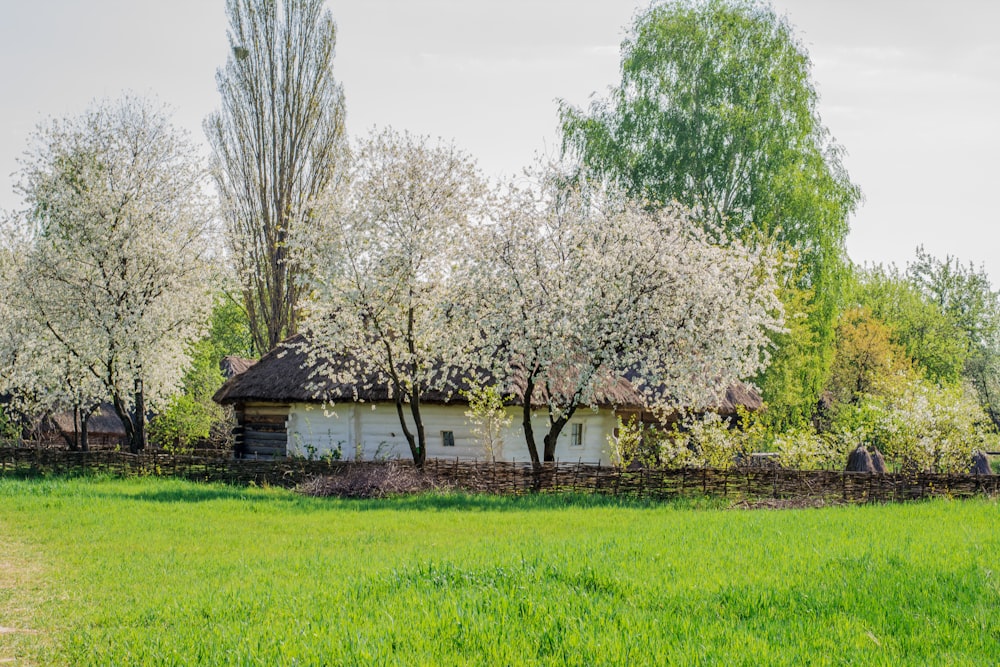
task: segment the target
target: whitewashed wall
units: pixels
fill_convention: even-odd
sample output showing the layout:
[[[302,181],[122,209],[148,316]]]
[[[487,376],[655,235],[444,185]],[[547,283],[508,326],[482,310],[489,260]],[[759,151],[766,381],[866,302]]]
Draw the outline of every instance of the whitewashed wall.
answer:
[[[341,459],[410,458],[410,451],[402,432],[395,407],[392,403],[343,404],[328,408],[313,404],[299,403],[291,405],[287,422],[289,455],[320,458],[339,450]],[[484,459],[485,455],[482,445],[471,433],[473,426],[465,415],[468,406],[461,404],[447,405],[422,405],[421,412],[427,436],[429,458]],[[561,461],[608,462],[610,458],[608,439],[617,424],[612,410],[604,409],[597,411],[584,409],[579,411],[561,433],[555,456]],[[521,423],[520,408],[508,408],[513,419],[510,427],[503,433],[503,448],[496,458],[504,460],[530,461]],[[542,439],[547,429],[547,416],[541,411],[534,415],[532,422],[540,456],[543,448]],[[570,442],[573,423],[582,425],[582,446],[572,446]],[[454,446],[443,446],[443,430],[454,433]]]

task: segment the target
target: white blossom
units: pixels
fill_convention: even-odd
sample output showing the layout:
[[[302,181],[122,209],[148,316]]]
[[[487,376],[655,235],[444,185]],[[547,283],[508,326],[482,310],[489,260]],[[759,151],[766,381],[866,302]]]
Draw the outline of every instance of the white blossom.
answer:
[[[452,275],[456,264],[466,260],[472,221],[481,216],[486,189],[471,159],[452,146],[389,130],[374,133],[355,148],[348,175],[330,198],[322,223],[308,228],[297,238],[296,255],[308,279],[305,330],[314,361],[320,360],[319,373],[323,378],[364,388],[383,387],[396,405],[401,425],[415,461],[420,465],[426,454],[426,439],[420,414],[420,398],[428,389],[447,392],[463,361],[461,337],[468,333],[468,322],[459,327],[452,321],[454,299]]]
[[[776,297],[773,259],[694,221],[680,208],[652,210],[580,178],[571,184],[557,171],[542,172],[528,187],[511,187],[492,225],[482,230],[475,261],[468,263],[472,312],[467,320],[483,336],[477,345],[493,372],[524,405],[526,439],[534,463],[540,461],[527,413],[532,406],[544,404],[550,427],[544,438],[544,460],[552,460],[559,432],[579,407],[596,405],[620,377],[632,381],[648,407],[664,417],[679,407],[696,408],[710,405],[736,380],[751,377],[767,364],[768,332],[781,328],[781,307]]]
[[[203,188],[203,170],[190,143],[171,126],[163,112],[143,101],[127,97],[119,102],[99,104],[85,114],[41,127],[23,163],[19,187],[29,207],[19,219],[30,240],[11,301],[37,340],[36,364],[25,364],[22,372],[42,377],[41,363],[47,359],[75,376],[85,370],[98,381],[124,423],[134,451],[144,445],[144,414],[177,387],[188,361],[186,347],[203,329],[210,306],[207,230],[210,220]]]

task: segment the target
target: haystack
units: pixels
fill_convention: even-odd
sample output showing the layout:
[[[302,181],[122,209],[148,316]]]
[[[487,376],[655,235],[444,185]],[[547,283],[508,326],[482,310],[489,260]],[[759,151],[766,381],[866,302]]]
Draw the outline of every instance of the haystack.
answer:
[[[886,467],[884,458],[880,451],[876,448],[872,446],[870,453],[874,470],[872,471],[879,473],[886,473]]]
[[[850,472],[876,472],[875,464],[872,456],[864,444],[859,444],[849,455],[846,470]],[[882,464],[884,470],[884,460]]]
[[[973,453],[972,460],[972,464],[970,469],[970,473],[978,475],[993,475],[989,456],[984,451],[978,450]]]

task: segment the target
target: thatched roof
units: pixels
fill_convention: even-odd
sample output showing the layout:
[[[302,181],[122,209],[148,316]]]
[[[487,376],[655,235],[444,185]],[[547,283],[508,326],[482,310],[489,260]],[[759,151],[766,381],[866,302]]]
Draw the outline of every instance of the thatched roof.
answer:
[[[233,355],[227,355],[220,361],[220,369],[224,377],[228,379],[241,374],[257,363],[257,361]]]
[[[318,372],[321,365],[318,361],[310,362],[305,347],[306,343],[303,336],[297,334],[280,344],[243,372],[229,379],[213,397],[214,401],[224,404],[251,401],[282,403],[307,402],[379,402],[392,400],[385,383],[376,382],[374,373],[367,374],[352,383],[336,383]],[[447,403],[454,397],[453,393],[430,392],[421,398],[426,403]],[[332,364],[338,362],[348,365],[348,359],[332,359],[327,361]]]
[[[287,403],[356,402],[381,402],[393,400],[386,383],[376,382],[374,373],[361,374],[353,383],[336,383],[318,372],[320,362],[310,362],[305,349],[306,341],[300,334],[281,343],[244,372],[229,379],[212,398],[222,404],[252,402]],[[645,403],[642,394],[626,379],[609,376],[598,386],[595,398],[598,405],[617,408],[642,409]],[[758,411],[763,405],[757,392],[739,383],[728,389],[720,405],[712,409],[724,414],[735,414],[738,406]],[[454,387],[450,392],[428,391],[421,397],[421,401],[428,404],[465,403],[460,391],[472,389],[466,377],[452,377]],[[544,388],[535,392],[540,407],[545,404]],[[349,367],[349,359],[330,359],[331,365],[342,363]],[[489,374],[481,372],[476,374],[481,380]],[[524,383],[515,375],[514,384]]]
[[[92,436],[125,436],[125,429],[120,419],[111,404],[105,403],[88,419],[88,433]],[[49,422],[52,428],[66,434],[75,433],[74,418],[72,411],[67,411],[54,414],[49,417]]]
[[[738,382],[729,387],[726,391],[719,405],[713,406],[712,411],[724,416],[736,415],[739,409],[742,408],[753,411],[760,411],[763,407],[763,401],[760,395],[753,389],[742,383]]]

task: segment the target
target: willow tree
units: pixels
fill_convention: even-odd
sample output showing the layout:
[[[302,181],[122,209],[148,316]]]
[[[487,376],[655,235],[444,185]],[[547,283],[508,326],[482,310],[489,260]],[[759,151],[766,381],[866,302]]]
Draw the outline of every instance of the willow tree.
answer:
[[[772,376],[764,381],[765,394],[780,395],[808,406],[817,397],[830,363],[841,284],[845,275],[848,219],[860,196],[841,165],[842,150],[832,141],[819,116],[808,54],[787,19],[778,17],[770,7],[746,0],[681,1],[655,5],[637,17],[622,47],[621,82],[606,98],[595,100],[587,111],[562,104],[564,145],[593,170],[612,179],[633,196],[658,206],[678,202],[699,212],[702,218],[746,239],[776,245],[787,258],[795,257],[800,270],[790,273],[783,300],[790,306],[802,307],[810,325],[796,341],[784,333]],[[797,388],[775,386],[787,382],[799,383]]]
[[[206,120],[206,131],[214,153],[213,172],[222,200],[230,247],[241,282],[243,296],[257,353],[265,352],[296,330],[296,308],[300,295],[295,267],[288,262],[288,239],[297,226],[311,223],[314,201],[334,177],[343,136],[344,96],[332,72],[336,35],[335,23],[322,0],[228,0],[230,58],[216,76],[223,108]]]

